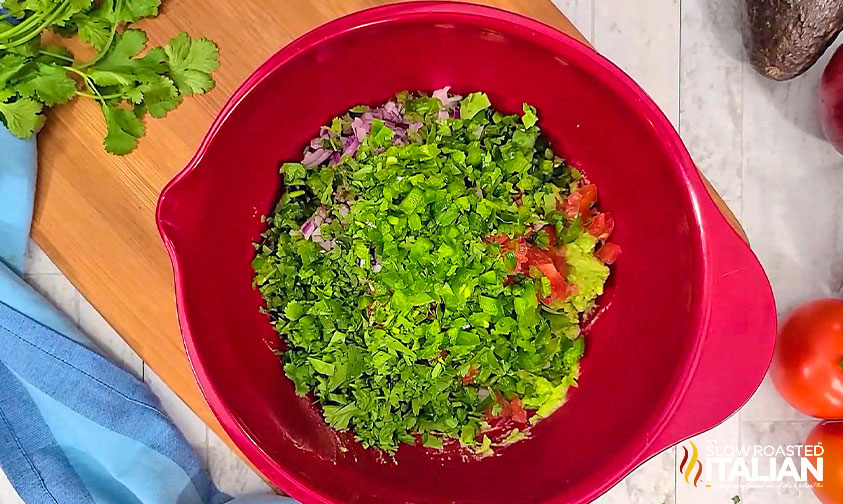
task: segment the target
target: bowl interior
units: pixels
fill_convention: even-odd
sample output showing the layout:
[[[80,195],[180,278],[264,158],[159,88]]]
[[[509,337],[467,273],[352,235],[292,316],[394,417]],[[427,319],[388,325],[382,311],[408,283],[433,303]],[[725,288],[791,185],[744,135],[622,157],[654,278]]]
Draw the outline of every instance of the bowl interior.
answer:
[[[327,502],[489,503],[505,497],[508,502],[579,502],[618,479],[645,446],[680,384],[695,345],[702,262],[699,229],[683,170],[652,121],[608,67],[597,65],[586,49],[562,36],[548,37],[502,16],[431,13],[396,18],[334,35],[294,55],[278,55],[266,65],[267,74],[239,102],[221,124],[195,168],[169,189],[161,208],[162,228],[171,240],[181,284],[182,322],[193,362],[211,404],[229,428],[236,423],[248,437],[233,435],[260,469],[294,496],[318,495]],[[267,318],[258,312],[263,300],[251,286],[253,246],[264,226],[259,218],[272,210],[280,190],[279,161],[300,159],[303,146],[334,116],[357,104],[377,105],[404,89],[430,91],[449,84],[457,92],[486,91],[499,111],[517,113],[525,100],[538,108],[541,126],[556,151],[584,170],[600,189],[600,205],[617,217],[615,240],[623,249],[601,303],[606,309],[589,330],[580,384],[560,411],[538,425],[530,438],[480,462],[433,454],[419,448],[402,447],[394,458],[361,448],[348,436],[334,434],[308,400],[296,396],[268,342],[276,338]]]

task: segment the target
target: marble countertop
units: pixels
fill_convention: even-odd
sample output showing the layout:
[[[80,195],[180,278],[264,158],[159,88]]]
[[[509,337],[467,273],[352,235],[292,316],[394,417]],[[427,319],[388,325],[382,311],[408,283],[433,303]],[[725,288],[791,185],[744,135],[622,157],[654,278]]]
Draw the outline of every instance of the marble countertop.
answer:
[[[819,76],[832,51],[806,74],[785,84],[768,81],[757,75],[745,60],[741,39],[739,1],[729,0],[568,0],[553,0],[594,44],[597,49],[629,73],[656,100],[679,131],[696,162],[742,222],[772,282],[780,316],[807,299],[843,295],[843,158],[823,140],[815,111]],[[207,464],[220,489],[231,494],[269,491],[265,484],[155,376],[34,244],[26,278],[61,308],[112,357],[149,384]],[[648,461],[596,502],[600,504],[733,504],[732,496],[740,496],[743,504],[817,504],[811,490],[790,488],[696,488],[685,483],[678,472],[681,459],[675,447]],[[816,422],[788,407],[767,380],[747,405],[720,426],[694,439],[698,447],[716,443],[721,446],[785,445],[802,443]],[[13,504],[21,502],[0,472],[0,502]]]

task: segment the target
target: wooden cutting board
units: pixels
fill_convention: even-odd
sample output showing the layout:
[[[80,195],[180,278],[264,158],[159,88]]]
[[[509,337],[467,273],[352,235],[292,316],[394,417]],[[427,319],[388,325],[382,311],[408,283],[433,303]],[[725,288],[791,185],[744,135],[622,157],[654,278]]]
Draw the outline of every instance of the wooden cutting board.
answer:
[[[50,113],[46,127],[39,135],[39,170],[33,230],[34,239],[61,270],[153,370],[221,437],[231,444],[202,397],[187,360],[177,322],[171,266],[156,227],[154,212],[160,190],[190,159],[219,109],[242,81],[263,61],[294,38],[329,20],[357,10],[391,2],[373,0],[165,0],[160,17],[137,24],[149,34],[151,44],[160,45],[179,32],[186,31],[195,36],[205,36],[217,42],[221,49],[221,67],[215,75],[217,87],[205,96],[188,99],[165,119],[147,121],[147,133],[136,151],[124,157],[108,156],[101,146],[105,128],[101,112],[92,100],[79,99]],[[557,27],[584,41],[581,35],[548,0],[480,0],[484,3],[523,13]]]

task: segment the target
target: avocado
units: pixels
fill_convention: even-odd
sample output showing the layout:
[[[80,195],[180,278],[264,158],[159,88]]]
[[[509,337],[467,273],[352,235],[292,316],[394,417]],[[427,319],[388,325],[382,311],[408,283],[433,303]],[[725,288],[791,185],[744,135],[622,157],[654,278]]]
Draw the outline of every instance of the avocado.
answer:
[[[750,57],[751,64],[758,72],[770,79],[781,81],[793,78],[803,73],[814,64],[831,44],[843,28],[843,0],[746,0],[746,9],[744,42]]]

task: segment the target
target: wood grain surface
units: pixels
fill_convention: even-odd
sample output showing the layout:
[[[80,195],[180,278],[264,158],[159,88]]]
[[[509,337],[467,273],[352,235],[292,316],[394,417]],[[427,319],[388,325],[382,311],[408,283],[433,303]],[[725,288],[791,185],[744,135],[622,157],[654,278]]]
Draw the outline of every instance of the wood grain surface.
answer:
[[[161,16],[137,24],[148,32],[151,44],[160,45],[180,31],[213,39],[221,47],[221,66],[216,75],[217,87],[205,96],[188,99],[165,119],[147,120],[147,132],[136,151],[122,158],[106,154],[101,146],[105,128],[99,107],[91,100],[79,99],[50,113],[46,127],[39,135],[39,177],[32,234],[35,240],[63,272],[152,369],[221,437],[230,443],[204,401],[193,376],[185,354],[177,322],[171,266],[156,228],[154,213],[159,190],[189,161],[217,112],[235,89],[259,64],[292,39],[329,20],[357,10],[390,2],[373,0],[164,0]],[[574,27],[548,0],[487,0],[479,2],[523,13],[557,27],[583,40]]]

